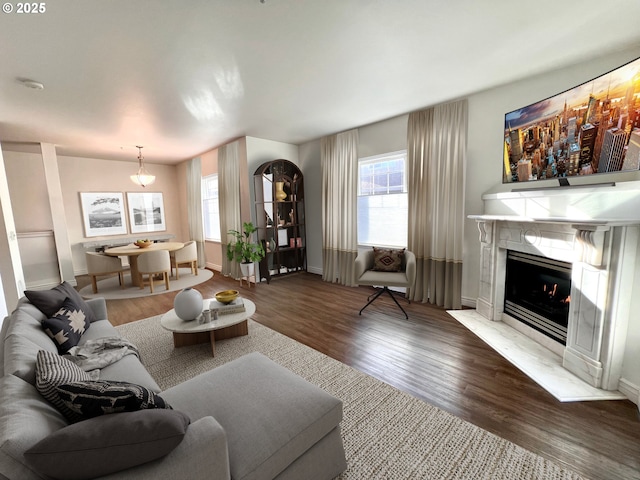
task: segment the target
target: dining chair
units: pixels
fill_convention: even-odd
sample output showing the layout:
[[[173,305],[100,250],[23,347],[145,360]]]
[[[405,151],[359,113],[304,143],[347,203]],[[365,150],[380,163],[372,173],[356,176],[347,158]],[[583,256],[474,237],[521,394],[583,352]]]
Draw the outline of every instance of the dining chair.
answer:
[[[116,274],[118,275],[121,288],[124,288],[124,273],[128,271],[128,267],[123,266],[120,258],[116,257],[108,256],[102,253],[96,252],[85,252],[85,256],[87,268],[87,273],[91,279],[92,290],[94,294],[98,294],[97,277],[100,276],[110,276]]]
[[[402,311],[408,320],[408,315],[398,301],[389,287],[397,287],[412,288],[414,284],[416,275],[416,259],[414,253],[405,249],[393,249],[375,247],[371,249],[359,252],[355,261],[355,276],[357,285],[383,287],[368,297],[368,302],[360,310],[359,314],[384,293],[388,294]]]
[[[189,241],[184,244],[184,247],[171,253],[171,267],[176,269],[175,276],[177,281],[179,278],[179,269],[180,265],[188,265],[191,269],[191,273],[198,276],[197,253],[197,246],[195,241]]]
[[[141,289],[145,287],[145,275],[148,275],[148,281],[150,288],[150,292],[154,294],[154,276],[161,274],[165,284],[166,290],[170,290],[169,275],[171,268],[170,256],[168,250],[155,250],[138,255],[137,264],[140,275],[140,287]]]

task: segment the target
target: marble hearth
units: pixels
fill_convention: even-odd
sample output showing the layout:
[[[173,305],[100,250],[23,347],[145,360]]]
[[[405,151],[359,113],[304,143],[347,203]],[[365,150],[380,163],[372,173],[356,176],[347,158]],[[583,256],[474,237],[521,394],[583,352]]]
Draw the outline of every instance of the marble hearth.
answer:
[[[591,388],[617,395],[621,378],[636,270],[636,259],[640,236],[640,185],[636,182],[626,182],[622,185],[556,188],[498,193],[483,195],[485,214],[469,216],[477,221],[480,234],[481,266],[479,292],[476,307],[477,322],[467,319],[468,326],[482,337],[481,330],[498,338],[503,350],[513,350],[514,345],[533,342],[550,352],[556,367],[586,382]],[[571,298],[566,346],[551,339],[504,313],[506,259],[508,250],[532,254],[571,263]],[[500,325],[482,324],[486,320],[500,323]],[[515,331],[511,347],[507,339]],[[535,361],[527,368],[535,370]]]

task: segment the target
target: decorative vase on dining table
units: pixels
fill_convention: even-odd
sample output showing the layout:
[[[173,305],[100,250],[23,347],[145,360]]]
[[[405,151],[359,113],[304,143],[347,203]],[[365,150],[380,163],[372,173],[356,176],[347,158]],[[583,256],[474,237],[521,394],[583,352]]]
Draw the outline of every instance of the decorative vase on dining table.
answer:
[[[199,291],[192,288],[186,288],[177,294],[174,300],[174,309],[177,316],[183,320],[188,321],[196,319],[203,311],[203,298]]]

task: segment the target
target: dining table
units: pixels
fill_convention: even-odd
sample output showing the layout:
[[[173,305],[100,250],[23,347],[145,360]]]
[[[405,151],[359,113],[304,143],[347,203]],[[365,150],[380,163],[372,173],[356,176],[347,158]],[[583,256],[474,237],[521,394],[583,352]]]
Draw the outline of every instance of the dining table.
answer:
[[[138,269],[137,262],[137,257],[141,254],[151,251],[158,250],[166,250],[170,252],[178,250],[184,247],[184,243],[180,242],[157,242],[145,247],[139,247],[135,244],[131,244],[104,249],[104,254],[111,256],[127,256],[129,263],[131,275],[131,281],[134,286],[140,286],[142,283],[141,276]]]

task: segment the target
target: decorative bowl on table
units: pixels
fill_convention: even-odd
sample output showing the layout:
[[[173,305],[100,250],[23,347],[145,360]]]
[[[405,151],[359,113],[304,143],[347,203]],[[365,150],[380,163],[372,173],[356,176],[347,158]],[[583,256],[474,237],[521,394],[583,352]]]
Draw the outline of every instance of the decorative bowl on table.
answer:
[[[135,245],[140,248],[146,248],[152,245],[153,242],[149,240],[139,240],[133,243]]]
[[[215,299],[219,302],[224,304],[228,304],[234,301],[239,296],[239,292],[236,290],[226,290],[215,293]]]

